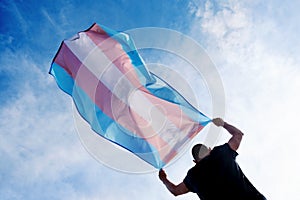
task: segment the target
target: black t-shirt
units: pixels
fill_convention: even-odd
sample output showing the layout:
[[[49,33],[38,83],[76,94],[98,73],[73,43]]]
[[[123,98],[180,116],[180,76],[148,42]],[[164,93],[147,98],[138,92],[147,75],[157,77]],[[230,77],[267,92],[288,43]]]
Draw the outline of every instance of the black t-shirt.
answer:
[[[215,147],[208,156],[204,158],[188,171],[187,175],[183,181],[187,187],[191,192],[197,193],[201,200],[242,200],[263,200],[265,199],[263,195],[259,193],[246,177],[235,160],[238,153],[230,148],[227,142],[226,144],[219,146]]]

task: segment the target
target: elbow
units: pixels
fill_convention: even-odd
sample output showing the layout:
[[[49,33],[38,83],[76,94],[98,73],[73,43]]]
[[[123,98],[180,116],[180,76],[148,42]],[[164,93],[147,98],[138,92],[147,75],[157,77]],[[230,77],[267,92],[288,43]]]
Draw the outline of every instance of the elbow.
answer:
[[[239,130],[237,131],[233,134],[233,136],[235,139],[236,140],[242,140],[242,138],[244,134]]]
[[[183,181],[182,183],[176,186],[172,184],[173,185],[169,185],[168,189],[174,196],[178,196],[184,194],[188,192],[188,190],[184,184]]]
[[[179,193],[175,191],[170,192],[174,195],[172,196],[176,196],[175,197],[179,195]]]
[[[173,188],[170,192],[175,196],[177,196],[183,193],[179,192],[181,191],[177,189],[179,188]]]
[[[238,133],[237,131],[229,141],[228,143],[232,150],[237,151],[238,147],[239,148],[243,135],[244,134],[240,131],[238,131]]]
[[[242,140],[242,138],[244,134],[240,131],[236,133],[238,134],[236,136],[238,140]]]
[[[241,142],[243,137],[243,133],[239,131],[235,136],[235,140],[234,138],[235,142],[239,145],[237,145],[238,147]]]
[[[242,137],[244,134],[244,133],[240,131],[239,132],[239,133]]]

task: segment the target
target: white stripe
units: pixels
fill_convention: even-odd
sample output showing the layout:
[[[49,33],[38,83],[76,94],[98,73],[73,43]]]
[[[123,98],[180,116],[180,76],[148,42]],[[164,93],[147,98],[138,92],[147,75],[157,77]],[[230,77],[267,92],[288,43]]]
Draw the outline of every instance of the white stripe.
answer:
[[[138,90],[127,78],[106,56],[84,32],[79,33],[80,38],[76,40],[66,40],[65,43],[81,62],[108,88],[122,101],[137,113],[151,125],[156,134],[158,134],[169,144],[173,144],[174,145],[186,135],[181,132],[165,115],[142,94],[142,91]],[[146,138],[149,137],[149,126],[143,125],[140,127]],[[116,113],[116,119],[123,116],[118,115],[124,115],[124,113]],[[154,115],[156,119],[152,119]],[[192,127],[184,127],[189,129]],[[126,111],[130,113],[130,110]],[[164,133],[166,134],[159,134]]]

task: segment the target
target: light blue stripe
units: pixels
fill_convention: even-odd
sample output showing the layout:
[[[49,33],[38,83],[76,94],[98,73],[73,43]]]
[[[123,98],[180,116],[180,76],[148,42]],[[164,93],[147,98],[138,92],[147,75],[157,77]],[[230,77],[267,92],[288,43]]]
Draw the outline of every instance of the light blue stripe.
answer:
[[[134,134],[116,122],[100,110],[81,88],[75,84],[73,78],[61,67],[57,64],[53,63],[51,67],[50,72],[55,78],[58,85],[62,90],[71,95],[78,110],[82,117],[90,124],[92,129],[97,133],[107,139],[119,145],[132,152],[136,155],[155,167],[159,169],[163,167],[165,164],[160,158],[159,154],[156,148],[143,139],[137,136],[133,136]]]
[[[194,121],[197,122],[203,126],[207,125],[207,124],[212,121],[206,116],[195,108],[179,93],[169,85],[161,79],[154,74],[153,75],[156,79],[156,83],[147,86],[147,89],[154,95],[169,102],[173,103],[178,105],[184,113]]]

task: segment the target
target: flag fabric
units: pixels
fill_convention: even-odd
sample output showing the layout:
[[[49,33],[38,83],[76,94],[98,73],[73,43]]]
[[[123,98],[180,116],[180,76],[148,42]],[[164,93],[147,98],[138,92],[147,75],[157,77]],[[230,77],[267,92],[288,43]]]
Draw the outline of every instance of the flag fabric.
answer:
[[[50,74],[54,76],[59,87],[65,92],[71,96],[80,115],[90,124],[91,128],[100,136],[125,148],[156,168],[160,169],[176,156],[191,139],[211,120],[191,105],[174,89],[163,80],[149,71],[128,34],[115,31],[104,26],[93,24],[90,28],[77,34],[73,38],[63,41],[51,65]]]

